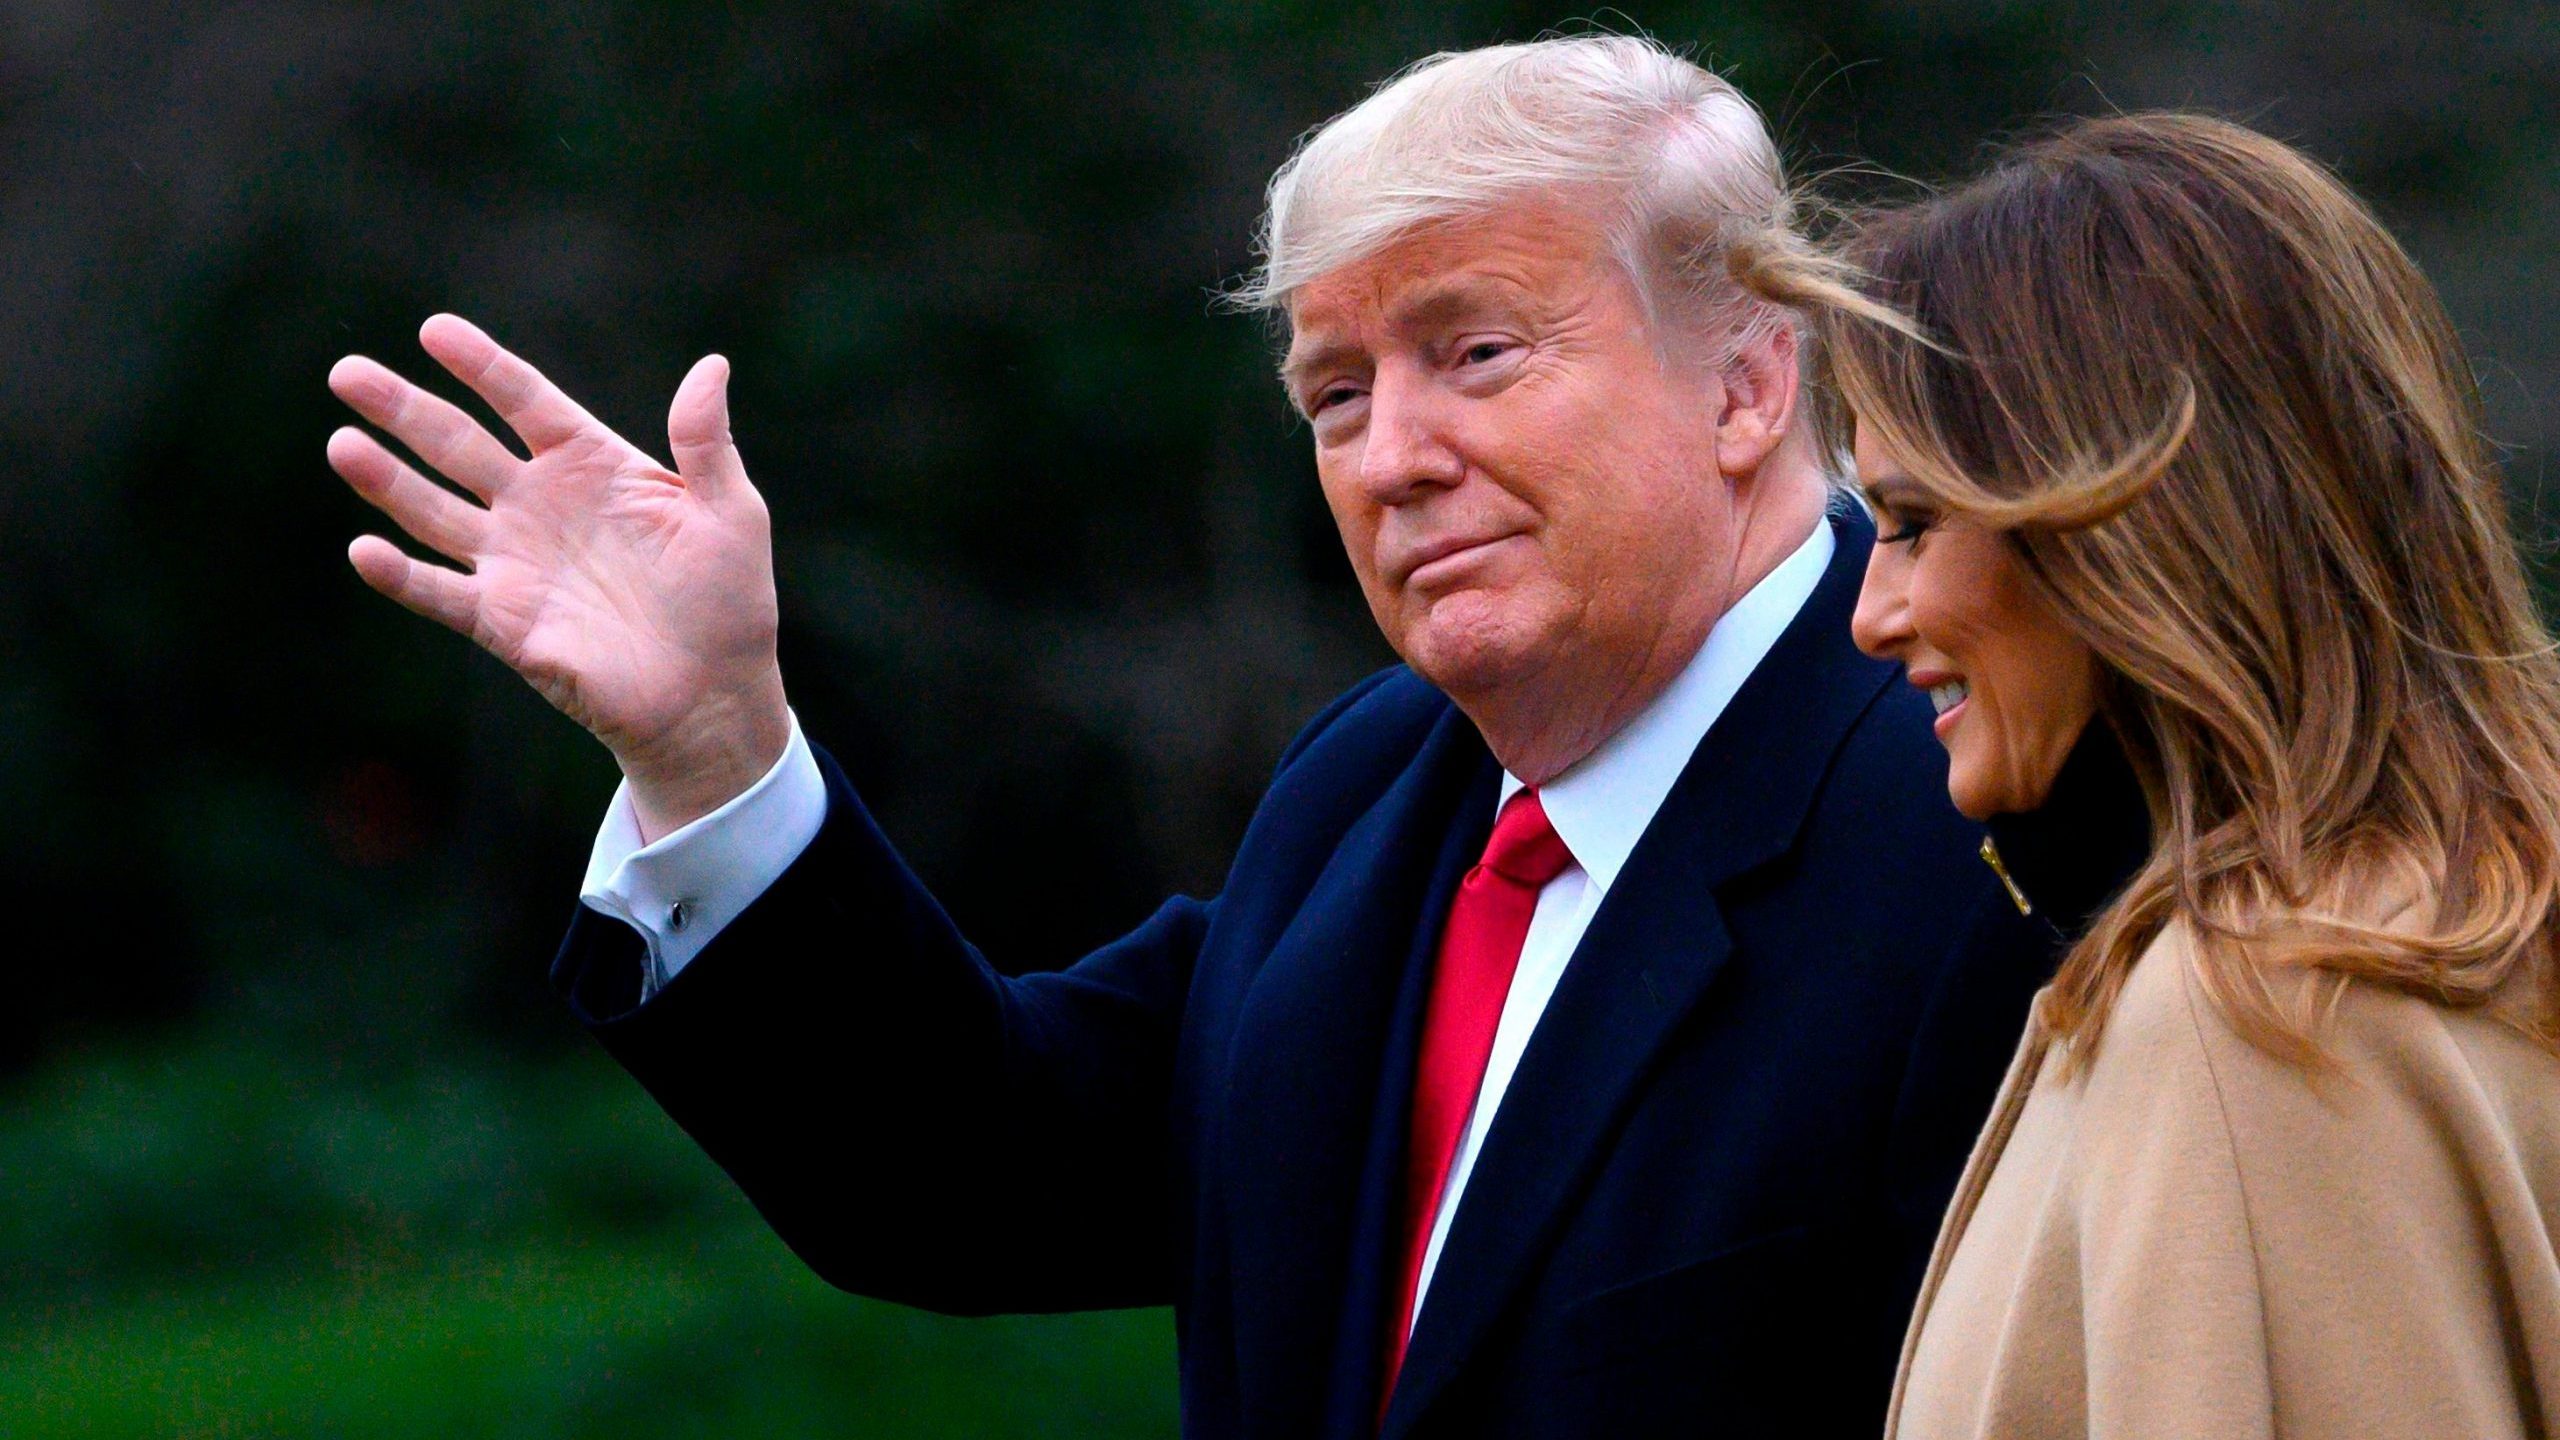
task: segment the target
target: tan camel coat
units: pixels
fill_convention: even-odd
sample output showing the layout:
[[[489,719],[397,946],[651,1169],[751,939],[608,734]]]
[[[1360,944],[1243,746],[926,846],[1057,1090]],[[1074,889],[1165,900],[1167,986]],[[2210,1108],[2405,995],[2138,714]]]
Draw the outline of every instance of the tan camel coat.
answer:
[[[1900,1440],[2182,1440],[2560,1436],[2560,1061],[2494,1019],[2351,983],[2322,1038],[2339,1065],[2322,1079],[2249,1044],[2205,997],[2186,931],[2173,927],[2138,960],[2089,1067],[2069,1080],[2047,1038],[2032,1024],[1946,1217],[1905,1347],[1887,1432]]]

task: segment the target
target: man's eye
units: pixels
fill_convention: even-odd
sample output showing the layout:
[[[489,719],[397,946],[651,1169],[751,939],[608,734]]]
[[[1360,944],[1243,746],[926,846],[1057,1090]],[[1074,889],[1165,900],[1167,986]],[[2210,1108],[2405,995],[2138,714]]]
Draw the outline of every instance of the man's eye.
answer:
[[[1337,404],[1353,398],[1359,393],[1355,387],[1345,385],[1327,387],[1316,394],[1308,405],[1307,412],[1310,416],[1321,413]]]
[[[1473,365],[1489,363],[1500,358],[1513,347],[1509,341],[1482,341],[1468,346],[1462,355],[1462,363]]]

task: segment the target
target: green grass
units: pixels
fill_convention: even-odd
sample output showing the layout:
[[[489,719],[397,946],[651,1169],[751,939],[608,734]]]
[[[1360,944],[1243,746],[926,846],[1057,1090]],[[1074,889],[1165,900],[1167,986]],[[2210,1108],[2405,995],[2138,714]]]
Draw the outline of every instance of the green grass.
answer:
[[[144,1296],[87,1313],[26,1317],[0,1366],[0,1429],[13,1435],[299,1435],[554,1432],[619,1364],[627,1369],[640,1350],[698,1324],[706,1302],[701,1279],[673,1271],[562,1254],[532,1253],[439,1273],[217,1289],[179,1296]]]
[[[20,1439],[144,1436],[515,1437],[763,1436],[1169,1436],[1174,1433],[1169,1320],[1164,1312],[983,1321],[948,1320],[839,1295],[812,1279],[769,1235],[731,1232],[703,1245],[645,1250],[549,1245],[413,1273],[333,1275],[175,1295],[135,1295],[112,1307],[50,1307],[12,1315],[0,1351],[0,1433]]]
[[[146,1061],[97,1057],[19,1092],[0,1116],[0,1437],[64,1437],[404,1437],[1171,1436],[1176,1432],[1171,1325],[1165,1311],[968,1322],[842,1296],[813,1278],[627,1080],[592,1060],[535,1069],[466,1066],[431,1076],[349,1078],[206,1048]]]

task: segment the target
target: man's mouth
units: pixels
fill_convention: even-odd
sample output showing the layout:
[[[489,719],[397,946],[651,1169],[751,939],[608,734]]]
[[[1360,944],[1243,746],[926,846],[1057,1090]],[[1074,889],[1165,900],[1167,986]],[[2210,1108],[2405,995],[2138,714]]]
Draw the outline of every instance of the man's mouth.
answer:
[[[1953,679],[1928,687],[1927,692],[1937,714],[1943,715],[1963,702],[1969,694],[1969,685],[1961,679]]]
[[[1479,554],[1512,537],[1507,534],[1487,537],[1459,539],[1435,542],[1420,549],[1405,570],[1402,583],[1406,585],[1428,585],[1441,577],[1441,573],[1462,568]]]

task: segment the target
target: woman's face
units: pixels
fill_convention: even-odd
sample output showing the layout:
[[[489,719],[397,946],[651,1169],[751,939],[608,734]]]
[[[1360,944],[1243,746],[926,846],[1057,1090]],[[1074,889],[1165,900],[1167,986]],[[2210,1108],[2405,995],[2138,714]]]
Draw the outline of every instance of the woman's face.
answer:
[[[1964,520],[1940,516],[1894,458],[1879,450],[1862,426],[1854,444],[1859,483],[1879,516],[1879,532],[1853,622],[1853,637],[1865,653],[1902,663],[1910,682],[1928,691],[1938,712],[1934,730],[1950,756],[1949,791],[1957,810],[1976,821],[2041,805],[2062,763],[2097,710],[2099,668],[2094,652],[2071,632],[2031,580],[2017,551],[2003,535]]]

